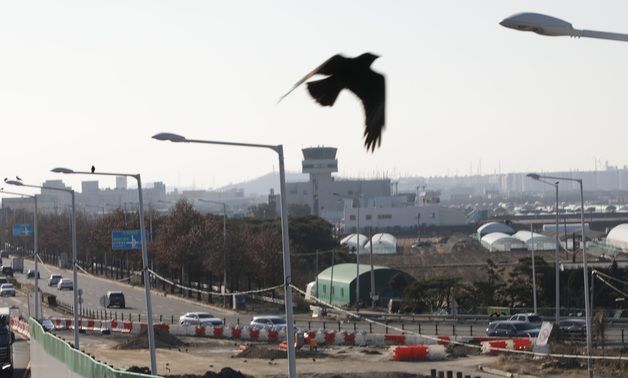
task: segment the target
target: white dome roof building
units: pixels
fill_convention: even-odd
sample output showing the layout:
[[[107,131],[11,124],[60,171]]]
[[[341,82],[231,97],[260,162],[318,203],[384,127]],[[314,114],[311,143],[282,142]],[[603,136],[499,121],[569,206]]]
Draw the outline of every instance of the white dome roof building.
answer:
[[[528,250],[532,250],[534,248],[535,251],[548,251],[556,249],[556,238],[537,233],[533,233],[529,231],[522,230],[515,233],[513,237],[518,239],[525,243]]]
[[[368,241],[368,236],[361,234],[354,233],[348,235],[340,241],[340,245],[346,245],[349,249],[350,253],[355,253],[355,250],[358,250],[360,254],[365,253],[361,250],[363,250],[364,246]],[[359,240],[359,247],[358,244],[358,238]]]
[[[374,235],[373,235],[371,240],[373,244],[373,254],[397,254],[397,239],[393,235],[386,233],[379,233]],[[364,253],[370,253],[370,244],[368,243],[364,245]]]
[[[606,239],[606,243],[621,250],[623,252],[628,252],[628,224],[620,224],[612,229],[608,234]]]
[[[496,232],[505,234],[510,235],[514,234],[515,232],[511,227],[505,224],[497,222],[490,222],[480,226],[477,230],[477,240],[481,240],[485,235]]]
[[[482,246],[490,252],[502,252],[522,250],[527,250],[526,245],[524,242],[507,234],[499,232],[493,232],[482,237],[481,242]]]

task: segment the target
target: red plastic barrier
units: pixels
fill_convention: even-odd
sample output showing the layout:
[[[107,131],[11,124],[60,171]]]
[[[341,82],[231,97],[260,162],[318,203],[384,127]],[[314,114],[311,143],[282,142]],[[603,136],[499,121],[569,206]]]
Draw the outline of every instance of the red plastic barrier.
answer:
[[[355,334],[353,333],[344,332],[344,344],[347,345],[354,345],[355,343]]]
[[[272,329],[268,331],[268,339],[269,341],[273,341],[277,340],[278,336],[278,331],[276,330]]]
[[[450,342],[450,337],[448,336],[438,336],[437,339],[438,339],[438,343],[439,345],[443,345],[447,346]]]
[[[328,344],[333,344],[335,340],[335,333],[333,332],[325,332],[324,337],[325,343]]]
[[[428,359],[428,354],[429,346],[421,344],[419,345],[400,346],[395,348],[393,354],[393,358],[398,361],[420,361]]]
[[[198,326],[196,327],[195,328],[195,336],[205,336],[206,332],[206,330],[204,326]]]
[[[527,338],[516,338],[518,339],[513,339],[514,345],[514,350],[528,350],[531,348],[532,344],[532,340]]]
[[[214,327],[213,330],[213,335],[216,337],[223,337],[223,328],[221,327]]]
[[[234,328],[236,327],[232,328],[232,338],[240,338],[241,336],[241,328]]]
[[[259,329],[255,329],[254,328],[250,329],[250,339],[253,340],[257,340],[259,337],[259,333],[260,333]]]

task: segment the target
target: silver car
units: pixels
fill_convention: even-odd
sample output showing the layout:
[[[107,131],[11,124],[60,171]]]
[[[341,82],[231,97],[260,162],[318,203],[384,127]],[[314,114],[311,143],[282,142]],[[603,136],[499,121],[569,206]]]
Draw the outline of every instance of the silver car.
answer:
[[[73,290],[73,282],[71,279],[67,279],[63,278],[57,283],[57,288],[60,290],[66,289]]]
[[[58,283],[62,278],[63,277],[59,274],[51,274],[48,281],[48,285],[50,286],[54,286],[58,284]]]
[[[5,283],[1,285],[0,286],[0,296],[14,296],[16,295],[16,291],[14,286],[10,283]]]
[[[223,326],[223,319],[218,318],[211,314],[206,312],[189,312],[179,317],[179,323],[182,325],[194,325],[209,326],[207,325],[216,326]]]
[[[264,316],[254,316],[254,317],[250,324],[252,327],[268,329],[273,328],[279,330],[285,330],[287,327],[287,322],[283,316],[273,315],[266,315]],[[295,332],[298,328],[294,325],[293,325]]]

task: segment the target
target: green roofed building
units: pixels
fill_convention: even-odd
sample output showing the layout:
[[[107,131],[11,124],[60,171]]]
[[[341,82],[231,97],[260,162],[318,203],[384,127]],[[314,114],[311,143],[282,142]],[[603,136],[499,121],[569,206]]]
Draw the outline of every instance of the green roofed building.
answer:
[[[318,275],[316,292],[319,299],[325,302],[341,306],[345,306],[354,305],[356,301],[356,264],[344,263],[327,268]],[[391,281],[397,274],[409,284],[416,281],[412,276],[400,270],[383,266],[373,266],[375,281],[375,293],[379,298],[379,305],[386,305],[390,298],[398,297],[403,293],[397,293],[391,286]],[[360,264],[360,302],[364,304],[370,304],[371,280],[371,266],[367,264]],[[333,271],[333,283],[332,280],[332,269]]]

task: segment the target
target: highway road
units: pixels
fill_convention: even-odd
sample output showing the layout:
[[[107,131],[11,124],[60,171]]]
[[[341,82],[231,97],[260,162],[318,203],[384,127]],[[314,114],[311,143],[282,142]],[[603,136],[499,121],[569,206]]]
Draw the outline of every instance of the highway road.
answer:
[[[125,294],[126,308],[122,310],[115,308],[109,309],[113,312],[117,312],[118,318],[122,316],[126,319],[131,315],[132,320],[137,320],[139,313],[141,320],[146,321],[145,291],[143,287],[136,287],[120,282],[113,281],[79,272],[78,277],[78,287],[82,289],[83,307],[93,310],[104,311],[105,309],[100,301],[107,291],[121,291]],[[235,312],[214,306],[206,305],[195,302],[169,296],[153,291],[152,299],[154,319],[158,319],[161,314],[164,321],[169,320],[173,317],[177,320],[180,315],[190,311],[208,311],[221,318],[231,317]],[[72,278],[72,270],[61,269],[45,264],[39,264],[40,276],[40,289],[44,292],[57,296],[58,300],[71,305],[73,301],[73,292],[69,290],[58,290],[56,286],[48,286],[48,277],[52,274],[60,274],[65,278]],[[27,279],[25,274],[16,273],[15,278],[21,283],[34,284],[34,279]],[[24,272],[34,267],[34,262],[30,260],[24,260]],[[2,260],[8,263],[8,258]]]
[[[16,333],[15,343],[13,345],[13,352],[14,372],[13,377],[18,378],[23,378],[26,369],[30,360],[30,349],[29,342]],[[12,308],[11,313],[17,315],[21,314],[25,317],[28,317],[28,304],[26,296],[22,293],[18,292],[17,297],[0,297],[0,307],[8,307]],[[31,297],[31,306],[33,305]]]
[[[123,310],[111,309],[112,312],[117,312],[118,319],[123,314],[124,318],[128,319],[130,313],[132,319],[137,320],[140,313],[140,319],[145,321],[146,317],[145,298],[143,287],[134,287],[124,283],[113,281],[79,272],[78,284],[83,291],[84,307],[94,310],[105,310],[100,303],[100,298],[109,290],[119,290],[124,292],[128,309]],[[186,312],[193,311],[207,311],[233,324],[239,319],[240,324],[248,324],[252,318],[253,314],[243,314],[191,300],[184,299],[174,296],[167,296],[153,291],[152,299],[154,319],[168,322],[172,319],[177,322],[179,316]],[[450,321],[430,321],[406,322],[392,321],[389,325],[405,329],[408,332],[418,332],[428,335],[445,335],[480,336],[485,335],[487,324],[486,320],[472,321],[466,321],[462,323],[454,323]],[[308,328],[317,329],[325,327],[331,329],[352,331],[357,330],[376,333],[399,333],[384,326],[368,324],[365,320],[355,323],[351,321],[317,320],[313,319],[307,314],[300,314],[295,316],[297,326],[303,329]],[[46,265],[40,264],[41,276],[40,284],[43,291],[55,295],[65,303],[72,304],[72,291],[60,291],[55,287],[47,287],[47,278],[51,273],[60,274],[67,279],[71,277],[71,271]],[[620,342],[622,338],[622,328],[624,333],[624,343],[628,346],[628,324],[612,324],[607,329],[607,340],[611,342]],[[28,279],[22,274],[15,274],[18,281],[32,284],[33,279]],[[25,259],[25,270],[33,267],[33,262]],[[278,307],[276,313],[283,311]]]

